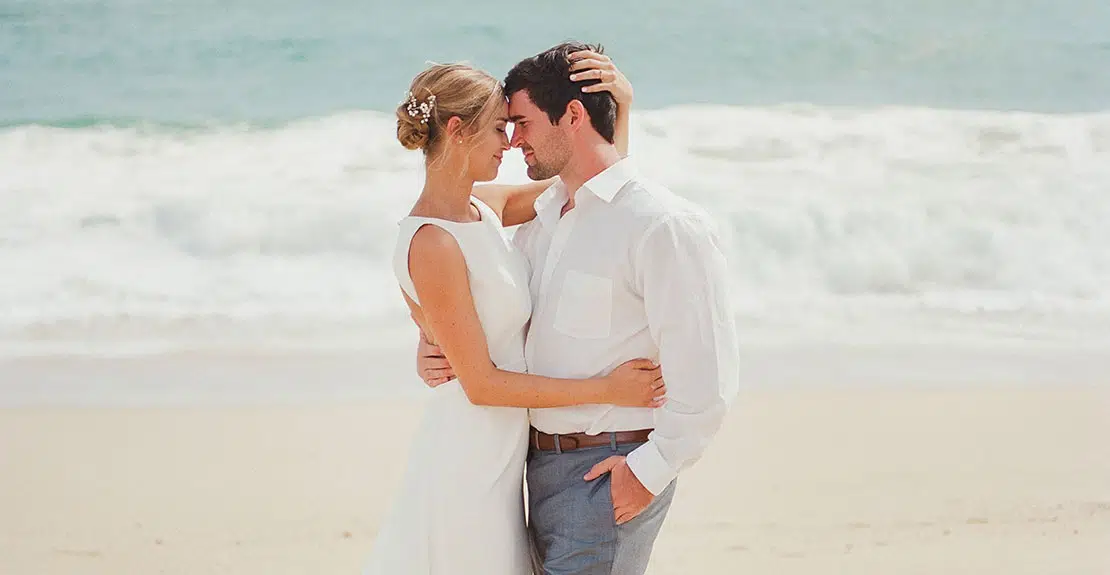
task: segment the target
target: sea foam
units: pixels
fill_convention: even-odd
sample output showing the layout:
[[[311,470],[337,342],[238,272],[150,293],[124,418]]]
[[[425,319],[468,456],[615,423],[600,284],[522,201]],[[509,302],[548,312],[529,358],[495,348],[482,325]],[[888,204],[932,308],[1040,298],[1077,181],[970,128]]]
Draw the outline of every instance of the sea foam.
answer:
[[[911,339],[930,332],[979,340],[1038,338],[1072,344],[1110,340],[1110,114],[1060,115],[897,108],[749,107],[685,106],[636,114],[631,152],[643,173],[708,208],[721,222],[731,263],[735,309],[747,337],[888,339],[894,333]],[[252,345],[357,346],[407,330],[407,314],[388,266],[397,224],[421,189],[422,157],[397,145],[392,118],[375,112],[351,112],[270,127],[223,125],[187,128],[150,125],[61,128],[30,125],[0,129],[0,344],[8,354],[187,348],[231,340]],[[525,182],[523,163],[517,153],[508,154],[499,181]]]

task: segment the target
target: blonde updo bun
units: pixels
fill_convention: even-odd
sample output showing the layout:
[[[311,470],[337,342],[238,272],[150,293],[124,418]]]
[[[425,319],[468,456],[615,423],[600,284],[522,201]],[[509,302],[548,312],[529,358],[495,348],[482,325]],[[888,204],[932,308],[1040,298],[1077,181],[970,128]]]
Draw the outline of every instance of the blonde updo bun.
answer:
[[[408,112],[397,111],[397,137],[402,146],[410,150],[421,150],[425,148],[429,140],[430,132],[428,125],[419,121],[419,118],[412,118],[408,117]]]
[[[439,149],[447,123],[451,117],[457,116],[462,120],[465,131],[471,131],[504,100],[502,89],[498,80],[489,74],[466,64],[433,64],[414,78],[405,99],[396,109],[398,141],[408,150],[422,150],[425,155],[432,155]]]

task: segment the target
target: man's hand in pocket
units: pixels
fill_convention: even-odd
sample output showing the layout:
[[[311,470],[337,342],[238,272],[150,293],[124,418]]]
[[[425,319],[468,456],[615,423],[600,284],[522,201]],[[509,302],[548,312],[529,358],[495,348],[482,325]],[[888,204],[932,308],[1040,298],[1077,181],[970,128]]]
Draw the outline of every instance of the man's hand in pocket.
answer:
[[[654,495],[644,487],[628,466],[624,456],[612,456],[595,465],[584,478],[587,482],[598,478],[607,473],[611,475],[610,486],[614,510],[614,519],[618,525],[623,524],[633,519],[646,509],[654,499]]]

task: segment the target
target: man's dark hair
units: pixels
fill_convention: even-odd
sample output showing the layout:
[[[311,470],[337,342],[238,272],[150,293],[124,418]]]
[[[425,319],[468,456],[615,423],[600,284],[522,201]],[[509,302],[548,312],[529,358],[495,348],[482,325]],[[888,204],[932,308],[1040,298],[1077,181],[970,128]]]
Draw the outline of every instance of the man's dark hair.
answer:
[[[597,83],[601,80],[593,79],[573,82],[569,79],[571,62],[568,55],[588,49],[603,54],[603,46],[570,41],[558,45],[516,64],[508,73],[505,80],[505,96],[509,97],[521,90],[525,91],[536,106],[546,114],[553,125],[564,115],[571,100],[579,100],[587,111],[594,129],[609,143],[614,143],[614,136],[616,117],[616,104],[609,92],[582,93],[581,87]]]

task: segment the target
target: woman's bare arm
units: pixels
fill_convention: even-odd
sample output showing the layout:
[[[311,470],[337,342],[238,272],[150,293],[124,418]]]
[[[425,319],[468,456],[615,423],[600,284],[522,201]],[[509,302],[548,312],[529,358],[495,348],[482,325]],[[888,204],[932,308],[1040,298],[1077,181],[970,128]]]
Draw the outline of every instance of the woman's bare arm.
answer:
[[[660,374],[648,360],[635,360],[620,374],[580,380],[551,378],[500,370],[491,361],[484,333],[472,299],[465,260],[454,236],[437,226],[425,225],[415,233],[409,252],[409,270],[421,305],[412,311],[423,318],[424,328],[443,351],[471,402],[478,405],[538,408],[600,403],[655,407],[662,404],[661,396],[665,393]]]
[[[536,214],[534,206],[535,200],[549,187],[556,182],[555,178],[518,185],[488,184],[473,187],[473,194],[493,209],[501,219],[503,226],[508,227],[524,223],[534,218]]]
[[[629,81],[608,56],[592,51],[584,51],[570,54],[573,63],[570,69],[571,73],[570,79],[575,82],[595,80],[597,81],[582,88],[583,93],[610,92],[617,106],[617,114],[614,133],[614,144],[622,158],[629,155],[630,115],[634,98],[634,89]]]

